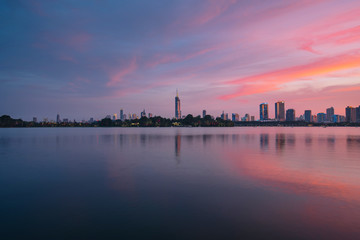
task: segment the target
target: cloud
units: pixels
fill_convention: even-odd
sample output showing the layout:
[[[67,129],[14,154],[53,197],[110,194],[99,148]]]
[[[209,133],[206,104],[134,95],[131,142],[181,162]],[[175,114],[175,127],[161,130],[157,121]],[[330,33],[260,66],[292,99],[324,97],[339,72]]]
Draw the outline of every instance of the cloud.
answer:
[[[131,74],[131,73],[135,72],[135,71],[138,67],[136,60],[136,57],[134,57],[125,68],[122,68],[114,73],[110,75],[110,81],[107,82],[106,86],[110,87],[111,86],[115,86],[124,80],[124,77]]]

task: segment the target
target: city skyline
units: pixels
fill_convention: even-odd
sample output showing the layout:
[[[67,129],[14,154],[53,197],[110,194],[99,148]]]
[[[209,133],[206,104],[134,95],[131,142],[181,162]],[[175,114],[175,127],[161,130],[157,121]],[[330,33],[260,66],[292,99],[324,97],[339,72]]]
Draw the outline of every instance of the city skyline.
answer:
[[[297,115],[310,108],[315,113],[325,112],[332,105],[336,114],[345,115],[346,106],[358,107],[360,87],[360,50],[358,44],[360,37],[360,2],[348,0],[344,1],[279,1],[263,2],[227,0],[207,1],[144,1],[138,0],[125,2],[113,1],[71,1],[56,2],[36,0],[32,1],[1,1],[0,18],[3,25],[0,48],[1,52],[0,59],[0,113],[27,120],[36,117],[40,120],[58,114],[74,119],[99,119],[109,114],[119,113],[119,105],[128,114],[129,110],[139,114],[144,109],[161,116],[172,118],[174,113],[173,89],[180,89],[182,114],[200,115],[204,108],[208,114],[217,116],[223,111],[230,113],[247,113],[251,116],[258,116],[258,105],[262,102],[269,102],[269,118],[274,118],[273,104],[281,99],[287,104],[285,109],[295,109]]]

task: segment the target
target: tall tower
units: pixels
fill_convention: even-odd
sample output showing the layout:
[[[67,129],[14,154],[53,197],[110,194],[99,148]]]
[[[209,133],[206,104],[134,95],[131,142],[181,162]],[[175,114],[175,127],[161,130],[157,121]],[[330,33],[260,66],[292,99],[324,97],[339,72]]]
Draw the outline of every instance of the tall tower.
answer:
[[[178,90],[176,90],[175,105],[175,118],[177,119],[181,119],[181,113],[180,100],[178,94]]]
[[[280,121],[284,121],[285,119],[285,105],[284,101],[279,101],[275,103],[275,120]]]
[[[268,120],[268,103],[263,103],[261,104],[260,105],[260,120]]]

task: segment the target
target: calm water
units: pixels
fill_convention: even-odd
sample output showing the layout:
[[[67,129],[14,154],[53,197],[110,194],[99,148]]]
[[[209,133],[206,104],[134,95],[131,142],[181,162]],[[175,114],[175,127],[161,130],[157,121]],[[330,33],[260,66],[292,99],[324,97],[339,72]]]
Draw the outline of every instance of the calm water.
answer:
[[[360,128],[140,128],[132,129],[110,128],[72,128],[34,129],[0,129],[0,239],[234,239],[360,239]]]

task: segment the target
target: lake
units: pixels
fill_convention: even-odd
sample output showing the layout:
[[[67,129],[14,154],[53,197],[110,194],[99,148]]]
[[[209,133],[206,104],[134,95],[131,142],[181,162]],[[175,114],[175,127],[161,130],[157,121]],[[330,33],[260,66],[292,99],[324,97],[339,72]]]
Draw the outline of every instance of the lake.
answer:
[[[334,128],[306,127],[302,128],[270,127],[236,127],[232,128],[48,128],[0,129],[0,239],[309,239],[360,239],[360,128]]]

